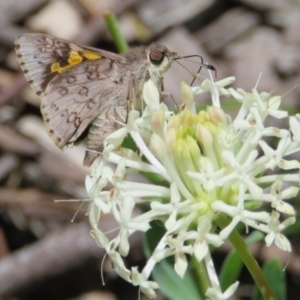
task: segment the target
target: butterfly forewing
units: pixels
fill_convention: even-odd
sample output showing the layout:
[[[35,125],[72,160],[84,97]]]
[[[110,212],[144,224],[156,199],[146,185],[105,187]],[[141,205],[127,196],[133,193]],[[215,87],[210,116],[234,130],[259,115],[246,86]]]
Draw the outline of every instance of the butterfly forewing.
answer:
[[[79,46],[62,39],[42,34],[26,34],[17,38],[15,42],[17,55],[20,61],[21,67],[28,81],[37,93],[41,94],[44,90],[49,82],[59,71],[62,72],[87,60],[94,61],[100,60],[102,58],[109,58],[123,65],[126,61],[122,56],[107,51],[85,46]]]
[[[71,44],[59,39],[55,40],[43,35],[29,34],[18,37],[16,41],[16,50],[18,58],[19,58],[21,67],[28,81],[37,93],[40,94],[43,92],[49,81],[49,76],[53,77],[56,75],[51,72],[51,65],[58,61],[68,60],[69,53],[71,52]]]

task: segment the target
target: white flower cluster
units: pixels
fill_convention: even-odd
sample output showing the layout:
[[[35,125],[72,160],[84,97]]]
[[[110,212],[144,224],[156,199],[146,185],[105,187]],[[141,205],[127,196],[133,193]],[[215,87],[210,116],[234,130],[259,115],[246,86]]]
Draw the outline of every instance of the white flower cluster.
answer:
[[[206,292],[207,299],[229,299],[238,286],[237,282],[222,293],[208,245],[220,246],[233,230],[239,222],[266,233],[265,242],[269,246],[274,242],[278,247],[286,251],[291,251],[290,241],[280,232],[295,221],[295,210],[287,201],[298,194],[300,162],[286,159],[286,157],[300,150],[300,116],[288,117],[287,112],[279,110],[281,98],[267,93],[258,93],[255,89],[250,93],[225,87],[233,82],[235,78],[228,78],[217,82],[206,80],[198,87],[191,88],[186,84],[182,83],[182,95],[186,108],[175,115],[159,100],[159,92],[151,80],[145,84],[143,96],[147,106],[142,116],[134,110],[129,113],[127,124],[107,138],[102,161],[86,179],[86,188],[92,201],[89,207],[89,218],[94,236],[99,246],[103,247],[114,264],[117,273],[127,281],[140,286],[140,290],[150,298],[156,297],[154,289],[159,287],[157,283],[149,280],[152,271],[157,262],[171,255],[175,257],[175,270],[180,276],[184,276],[188,264],[187,255],[194,255],[197,260],[205,263],[211,287]],[[140,273],[136,268],[127,269],[121,257],[126,257],[130,248],[128,239],[131,234],[137,231],[145,232],[150,229],[150,222],[157,219],[164,220],[165,233]],[[117,236],[111,241],[98,227],[101,215],[112,213],[119,226]],[[222,95],[236,99],[241,105],[239,112],[233,121],[220,107],[220,99]],[[135,182],[128,175],[143,172],[155,173],[165,181],[163,185]],[[211,93],[213,106],[197,113],[193,95],[205,92]],[[269,116],[276,118],[289,118],[290,130],[264,126],[264,121]],[[231,217],[231,223],[217,234],[215,230],[215,221],[221,213]],[[128,133],[135,143],[139,152],[119,147]],[[149,210],[137,216],[133,215],[134,208],[141,203],[149,203]],[[276,146],[272,148],[265,140],[274,138]],[[279,220],[281,212],[288,215],[283,221]],[[108,184],[114,187],[109,191],[105,190]]]

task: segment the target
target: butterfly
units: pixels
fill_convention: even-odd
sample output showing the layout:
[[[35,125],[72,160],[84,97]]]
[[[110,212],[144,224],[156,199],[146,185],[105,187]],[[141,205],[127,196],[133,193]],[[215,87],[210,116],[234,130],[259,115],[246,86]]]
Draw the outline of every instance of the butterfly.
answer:
[[[126,122],[129,110],[133,108],[138,110],[142,108],[142,95],[143,87],[147,80],[152,80],[161,92],[163,80],[162,74],[167,71],[178,57],[177,53],[169,51],[166,47],[154,44],[130,49],[129,51],[122,55],[91,47],[77,45],[62,39],[38,33],[25,34],[17,38],[15,42],[16,53],[22,70],[27,80],[37,95],[41,97],[41,111],[44,123],[49,136],[59,148],[64,149],[85,140],[87,148],[83,163],[86,167],[91,165],[103,149],[103,144],[106,137]]]

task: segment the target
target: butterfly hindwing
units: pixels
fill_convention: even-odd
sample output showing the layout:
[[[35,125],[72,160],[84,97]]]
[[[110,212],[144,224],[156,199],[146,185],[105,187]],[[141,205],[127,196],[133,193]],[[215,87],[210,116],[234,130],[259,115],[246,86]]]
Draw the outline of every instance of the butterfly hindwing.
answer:
[[[119,93],[112,94],[111,91],[116,89],[121,79],[116,65],[108,60],[103,59],[101,64],[96,64],[90,61],[87,61],[53,78],[48,85],[42,98],[41,109],[47,130],[50,136],[61,149],[67,144],[76,142],[77,140],[92,121],[99,115],[106,111],[108,106],[119,106],[126,105],[125,92],[118,86]]]

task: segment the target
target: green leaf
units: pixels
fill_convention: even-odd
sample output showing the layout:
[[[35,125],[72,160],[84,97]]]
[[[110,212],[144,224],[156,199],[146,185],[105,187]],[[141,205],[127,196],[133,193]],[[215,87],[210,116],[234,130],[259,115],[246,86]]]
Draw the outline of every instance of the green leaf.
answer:
[[[278,258],[274,258],[265,263],[262,269],[265,276],[269,282],[272,287],[274,292],[278,299],[283,300],[287,299],[286,298],[286,285],[285,274],[283,270],[283,267],[281,263]],[[260,292],[257,287],[255,287],[252,298],[254,300],[263,300],[265,299]]]
[[[137,151],[138,148],[137,147],[134,141],[130,135],[127,135],[124,139],[122,143],[122,147],[129,149],[133,151]]]
[[[163,177],[156,173],[144,172],[141,173],[148,179],[148,180],[157,185],[164,186],[164,187],[168,187],[168,183],[169,184]]]
[[[174,267],[174,262],[173,258],[169,258],[165,259],[156,265],[152,273],[152,277],[159,285],[161,290],[166,297],[171,300],[180,300],[184,299],[195,300],[203,300],[193,278],[192,272],[188,268],[183,279],[175,272]],[[145,233],[143,242],[146,255],[149,258],[161,238],[165,234],[163,225],[159,222],[154,222],[151,224],[152,228]]]
[[[175,271],[173,266],[172,266],[166,261],[162,261],[157,265],[152,273],[154,280],[160,285],[160,289],[166,297],[167,297],[171,300],[180,300],[184,299],[195,300],[201,300],[203,299],[200,294],[194,282],[192,273],[191,273],[188,268],[183,278],[180,278]]]
[[[111,34],[117,48],[120,53],[122,53],[128,50],[128,45],[120,30],[118,22],[115,15],[111,12],[107,12],[104,14],[104,18],[109,30],[110,34]]]

